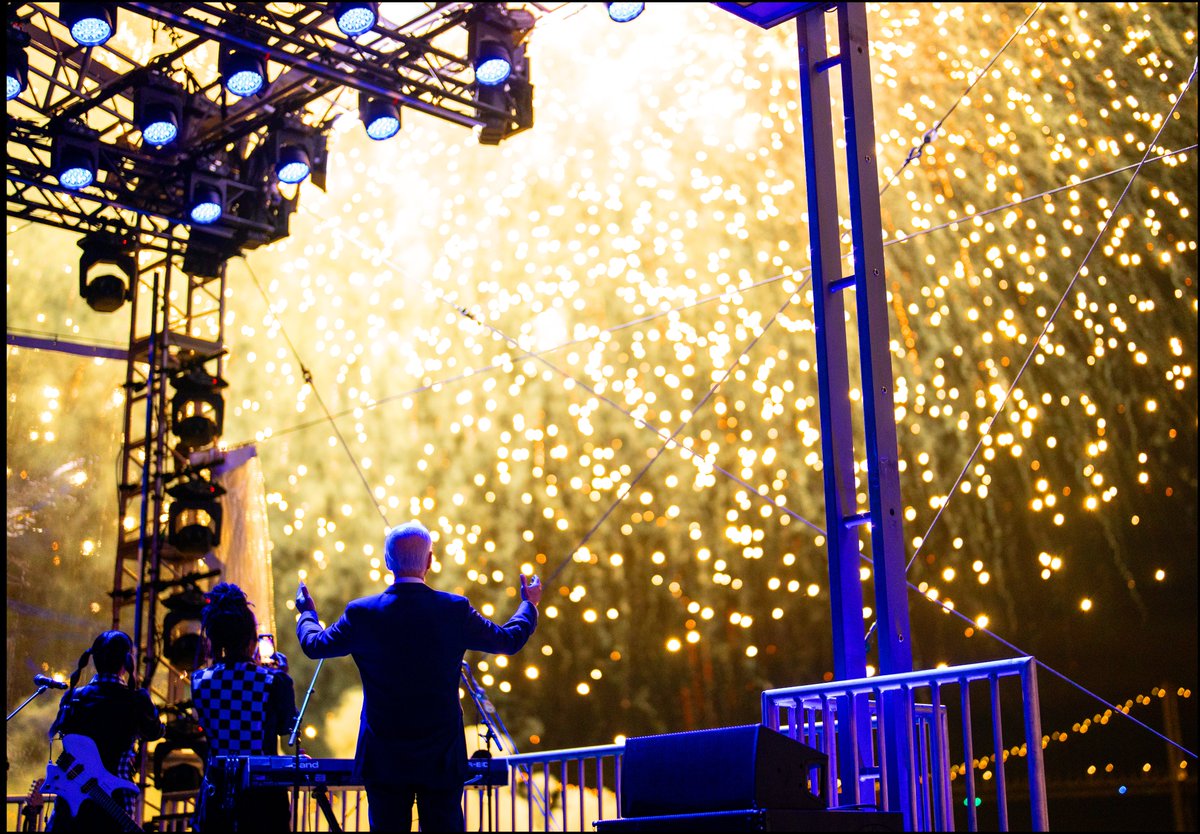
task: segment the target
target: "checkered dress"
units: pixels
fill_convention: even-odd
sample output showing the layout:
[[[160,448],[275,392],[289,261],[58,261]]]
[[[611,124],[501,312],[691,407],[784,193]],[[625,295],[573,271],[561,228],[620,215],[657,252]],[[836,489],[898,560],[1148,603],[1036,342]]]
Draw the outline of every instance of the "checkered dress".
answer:
[[[209,742],[209,759],[197,804],[197,816],[193,823],[195,831],[241,830],[287,830],[290,813],[286,789],[260,788],[242,790],[227,804],[224,785],[213,767],[215,756],[277,755],[279,735],[289,732],[296,715],[293,682],[286,672],[259,666],[251,662],[229,664],[220,663],[193,673],[191,683],[194,708]]]
[[[276,678],[281,672],[246,662],[227,665],[220,663],[193,673],[191,682],[193,702],[200,722],[207,735],[212,756],[251,755],[273,755],[277,753],[276,735],[280,732],[280,716],[271,709],[272,690],[277,689]],[[289,701],[292,693],[288,685]]]

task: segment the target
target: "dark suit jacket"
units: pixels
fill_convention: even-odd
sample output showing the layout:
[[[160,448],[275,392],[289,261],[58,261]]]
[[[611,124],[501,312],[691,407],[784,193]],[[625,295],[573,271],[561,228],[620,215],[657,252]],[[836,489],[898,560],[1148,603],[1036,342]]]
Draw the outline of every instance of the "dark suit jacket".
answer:
[[[353,774],[360,784],[400,784],[438,788],[461,787],[468,773],[462,710],[458,699],[462,658],[467,649],[509,655],[521,649],[537,626],[537,608],[525,601],[507,623],[501,627],[479,614],[465,597],[435,590],[422,583],[395,583],[379,595],[353,600],[335,623],[322,631],[315,615],[305,611],[297,622],[297,635],[305,655],[314,659],[352,655],[361,675],[364,699]]]

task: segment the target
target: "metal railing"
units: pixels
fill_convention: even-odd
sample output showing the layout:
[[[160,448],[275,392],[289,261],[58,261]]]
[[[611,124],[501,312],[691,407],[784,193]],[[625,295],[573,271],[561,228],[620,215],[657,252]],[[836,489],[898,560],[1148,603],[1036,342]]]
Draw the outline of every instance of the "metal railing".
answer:
[[[872,808],[903,813],[906,830],[955,831],[957,815],[968,830],[1049,830],[1035,659],[1025,658],[767,691],[762,694],[763,724],[829,756],[824,793],[833,808]],[[462,796],[468,831],[594,831],[594,821],[620,817],[620,782],[624,745],[616,744],[508,756],[508,782],[504,786],[467,788]],[[360,787],[328,788],[334,818],[345,832],[367,829],[367,795]],[[148,827],[161,831],[189,831],[192,794],[164,794],[159,815],[147,819]],[[1009,757],[1026,759],[1029,810],[1011,810],[1005,767]],[[901,763],[885,749],[887,722],[901,720],[910,728],[911,756]],[[309,790],[300,791],[299,831],[327,831],[330,827]],[[20,830],[27,797],[8,796],[8,830]],[[1020,741],[1005,740],[1005,713],[1010,726],[1017,723],[1023,731]],[[35,820],[33,830],[43,831],[52,796]],[[972,721],[973,698],[987,721]],[[1020,685],[1016,693],[1001,686],[1011,680]],[[895,790],[897,778],[905,780],[904,790]],[[837,774],[855,773],[849,783]]]
[[[961,814],[969,831],[979,831],[981,808],[988,797],[984,828],[1010,831],[1010,809],[1004,765],[1011,755],[1026,758],[1030,812],[1016,824],[1019,829],[1042,831],[1049,830],[1035,659],[1022,658],[823,684],[765,691],[762,696],[763,723],[829,756],[827,793],[832,808],[867,807],[903,813],[906,830],[955,831],[956,813]],[[1023,740],[1018,744],[1005,744],[1001,683],[1007,679],[1017,680]],[[897,751],[886,750],[886,722],[898,720],[909,726],[910,754],[907,761],[897,760]],[[971,712],[972,696],[987,703],[988,722],[976,728]],[[977,742],[980,750],[990,745],[991,752],[976,758]],[[955,800],[957,792],[963,794],[960,813]],[[961,773],[962,787],[956,791],[953,784]],[[1012,700],[1011,686],[1004,694]]]

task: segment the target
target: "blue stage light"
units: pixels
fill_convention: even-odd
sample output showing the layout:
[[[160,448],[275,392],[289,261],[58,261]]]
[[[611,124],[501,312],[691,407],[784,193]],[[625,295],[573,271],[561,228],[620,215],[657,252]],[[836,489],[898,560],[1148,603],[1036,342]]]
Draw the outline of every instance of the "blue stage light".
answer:
[[[615,22],[622,23],[631,21],[638,17],[643,11],[645,7],[645,2],[607,2],[606,5],[609,17]]]
[[[60,3],[60,16],[78,45],[85,47],[94,47],[106,43],[115,31],[116,3]]]
[[[395,103],[387,99],[372,97],[364,94],[360,96],[360,117],[365,127],[368,137],[374,140],[384,140],[392,137],[399,131],[401,126],[399,109]]]
[[[87,157],[88,155],[77,149],[71,148],[63,151],[61,155],[57,174],[60,185],[71,190],[79,190],[92,184],[96,177],[96,169],[95,162]]]
[[[480,44],[478,55],[475,61],[475,76],[478,83],[487,86],[495,86],[501,84],[508,79],[512,69],[510,54],[507,48],[496,40],[487,40]]]
[[[229,92],[240,97],[245,97],[257,93],[264,87],[266,80],[266,67],[262,57],[246,50],[226,47],[222,47],[219,63],[224,85]]]
[[[158,105],[148,109],[142,131],[143,142],[159,148],[172,142],[177,138],[179,131],[178,123],[175,115],[169,107]]]
[[[197,224],[206,225],[213,223],[221,217],[223,210],[221,195],[217,189],[207,185],[196,185],[193,190],[193,197],[191,206],[189,210],[189,215],[192,221]]]
[[[373,28],[378,19],[377,3],[371,2],[345,2],[334,4],[334,12],[338,28],[346,35],[350,37],[357,37]]]
[[[297,145],[285,145],[280,151],[276,167],[277,178],[282,182],[290,184],[300,183],[310,175],[310,160],[305,149]]]

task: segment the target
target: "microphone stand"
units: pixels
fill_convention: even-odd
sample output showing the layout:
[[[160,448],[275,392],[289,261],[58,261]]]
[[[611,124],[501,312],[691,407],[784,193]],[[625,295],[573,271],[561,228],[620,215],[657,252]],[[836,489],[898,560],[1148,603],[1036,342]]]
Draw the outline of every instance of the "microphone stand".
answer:
[[[30,696],[12,712],[7,717],[6,722],[10,720],[26,706],[48,689],[51,688],[47,685],[43,684]]]
[[[294,748],[292,797],[293,811],[293,831],[299,831],[299,808],[298,797],[301,774],[300,767],[300,749],[298,736],[303,716],[306,711],[324,662],[324,657],[318,662],[301,707],[297,714],[296,720],[289,737],[288,745]],[[329,826],[329,830],[340,834],[343,830],[334,816],[325,785],[313,785],[312,793]]]
[[[518,753],[514,742],[498,713],[483,688],[474,677],[468,662],[464,660],[461,667],[461,678],[476,707],[478,713],[486,728],[485,737],[490,747],[490,742],[495,741],[503,754],[506,741],[511,755]],[[539,808],[546,816],[547,826],[553,824],[553,815],[545,796],[538,788],[528,768],[524,768],[528,789]],[[489,795],[489,814],[491,809]]]

